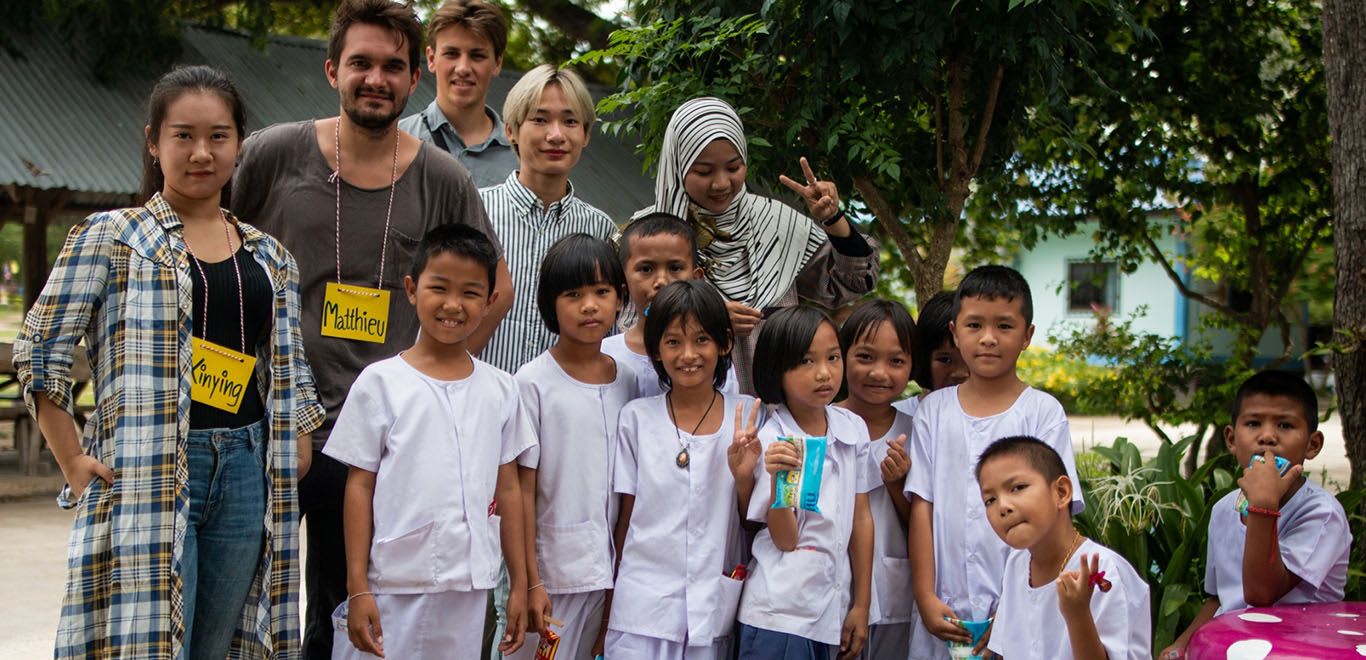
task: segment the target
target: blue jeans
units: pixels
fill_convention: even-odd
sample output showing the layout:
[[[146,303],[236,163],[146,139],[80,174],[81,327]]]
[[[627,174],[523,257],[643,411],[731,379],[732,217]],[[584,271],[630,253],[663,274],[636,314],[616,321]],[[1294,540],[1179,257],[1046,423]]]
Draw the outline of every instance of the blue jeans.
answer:
[[[182,553],[182,566],[185,637],[181,660],[222,660],[227,654],[260,565],[265,532],[266,460],[267,433],[264,420],[242,428],[191,430],[187,440],[189,479],[189,520]]]

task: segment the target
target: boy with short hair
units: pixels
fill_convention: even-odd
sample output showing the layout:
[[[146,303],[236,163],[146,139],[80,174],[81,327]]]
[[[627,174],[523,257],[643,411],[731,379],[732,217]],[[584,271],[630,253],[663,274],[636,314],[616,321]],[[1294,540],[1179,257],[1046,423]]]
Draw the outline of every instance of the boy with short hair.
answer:
[[[1194,631],[1216,615],[1252,606],[1342,601],[1344,595],[1351,539],[1346,513],[1334,496],[1303,476],[1304,462],[1317,456],[1323,445],[1323,435],[1317,428],[1317,397],[1304,379],[1284,371],[1263,371],[1240,384],[1232,409],[1232,425],[1224,429],[1225,445],[1244,469],[1236,489],[1215,503],[1210,516],[1204,591],[1211,596],[1189,627],[1160,657],[1181,659]],[[1278,473],[1276,459],[1286,461],[1285,474]]]
[[[639,398],[663,394],[658,375],[645,349],[644,336],[644,317],[656,293],[669,283],[687,279],[703,279],[704,273],[697,261],[696,235],[691,225],[674,215],[661,212],[652,212],[632,221],[624,230],[618,240],[618,249],[626,276],[630,305],[628,313],[633,314],[626,331],[603,339],[601,350],[615,359],[618,364],[630,366],[636,374]],[[722,393],[739,394],[733,364],[728,371],[726,381],[721,388]]]
[[[1075,488],[1057,451],[1035,438],[1019,436],[994,441],[980,456],[975,471],[987,517],[996,535],[1014,550],[1007,558],[990,650],[1012,660],[1137,660],[1150,657],[1151,647],[1149,586],[1120,554],[1081,535],[1073,526],[1070,506]]]
[[[968,643],[972,638],[957,620],[986,620],[994,613],[1000,596],[1005,560],[1011,549],[996,536],[986,518],[974,472],[975,461],[991,442],[1003,437],[1025,435],[1039,438],[1059,453],[1072,483],[1077,483],[1070,432],[1064,409],[1053,397],[1022,382],[1016,372],[1016,362],[1032,337],[1032,301],[1028,284],[1018,272],[1005,266],[983,266],[966,275],[955,295],[950,330],[970,374],[964,384],[938,389],[925,397],[915,415],[910,446],[911,468],[904,491],[911,502],[909,537],[913,592],[921,617],[922,629],[913,635],[911,657],[920,660],[949,658],[946,641]],[[1084,507],[1080,492],[1073,492],[1070,510],[1074,515]]]
[[[459,225],[444,225],[431,230],[419,243],[414,264],[403,284],[420,320],[421,332],[410,350],[367,366],[352,386],[324,453],[349,466],[344,507],[348,597],[333,616],[346,619],[349,639],[334,643],[333,658],[384,656],[396,658],[479,657],[488,591],[495,586],[504,554],[512,577],[508,629],[500,648],[511,652],[523,643],[526,589],[523,513],[516,459],[535,444],[512,377],[469,355],[466,343],[494,300],[493,285],[498,256],[491,242],[479,231]]]
[[[508,38],[508,22],[498,5],[483,0],[447,0],[433,13],[428,22],[427,69],[435,75],[437,93],[435,99],[423,111],[400,120],[399,128],[453,155],[468,169],[479,188],[499,184],[516,168],[518,163],[502,119],[486,102],[490,82],[499,75]]]

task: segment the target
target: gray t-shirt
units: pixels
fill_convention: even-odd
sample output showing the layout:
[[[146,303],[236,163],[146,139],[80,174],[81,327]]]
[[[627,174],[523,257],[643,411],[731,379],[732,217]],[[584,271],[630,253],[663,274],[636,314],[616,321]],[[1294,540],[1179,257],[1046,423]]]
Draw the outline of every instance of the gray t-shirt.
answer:
[[[274,125],[256,132],[245,141],[232,186],[230,208],[236,216],[274,236],[294,255],[299,267],[302,338],[327,416],[323,426],[313,433],[315,447],[324,443],[356,376],[369,364],[394,355],[412,345],[420,325],[404,291],[403,278],[411,268],[419,240],[430,229],[441,224],[464,223],[482,231],[498,246],[498,241],[468,172],[451,156],[424,142],[414,160],[395,184],[384,274],[379,273],[389,186],[367,191],[341,181],[341,282],[364,287],[380,287],[389,291],[389,326],[383,344],[321,336],[322,310],[326,284],[337,280],[337,197],[331,169],[318,145],[314,120]]]

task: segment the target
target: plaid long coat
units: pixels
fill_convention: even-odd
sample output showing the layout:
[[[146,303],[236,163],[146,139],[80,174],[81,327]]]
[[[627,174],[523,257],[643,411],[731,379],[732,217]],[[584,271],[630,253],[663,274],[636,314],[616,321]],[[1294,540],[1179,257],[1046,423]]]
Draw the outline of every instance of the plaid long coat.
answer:
[[[144,206],[91,215],[71,230],[41,296],[29,312],[13,355],[29,411],[37,417],[35,393],[42,392],[55,404],[72,412],[71,354],[83,339],[93,370],[96,405],[83,430],[83,448],[115,472],[112,486],[95,479],[75,503],[66,489],[58,502],[78,509],[68,548],[69,574],[56,641],[55,657],[174,659],[179,655],[185,631],[181,558],[188,513],[187,466],[184,445],[189,428],[192,286],[181,220],[159,195]],[[274,293],[271,331],[256,346],[258,378],[266,404],[269,433],[265,544],[254,583],[240,618],[230,658],[295,658],[299,654],[298,607],[299,561],[296,434],[312,432],[324,419],[300,338],[296,264],[281,244],[249,225],[238,223],[244,246],[268,274]]]

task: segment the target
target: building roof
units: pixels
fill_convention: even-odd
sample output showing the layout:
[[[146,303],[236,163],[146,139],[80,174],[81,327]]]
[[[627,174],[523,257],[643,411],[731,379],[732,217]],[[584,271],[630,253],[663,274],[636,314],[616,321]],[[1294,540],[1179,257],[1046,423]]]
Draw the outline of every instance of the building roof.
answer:
[[[107,85],[96,80],[86,58],[54,29],[41,29],[14,36],[21,59],[0,50],[0,184],[47,190],[68,190],[87,200],[137,194],[140,184],[145,101],[157,75],[126,75]],[[183,32],[181,63],[213,65],[229,75],[244,94],[248,131],[275,123],[336,115],[338,98],[322,73],[327,48],[323,41],[292,37],[269,37],[264,49],[253,46],[247,36],[230,31],[188,25]],[[641,160],[633,153],[633,145],[598,130],[572,175],[577,195],[623,224],[634,211],[652,203],[654,185],[642,173]],[[435,98],[435,79],[424,69],[418,88],[410,98],[404,116],[423,110]],[[489,104],[497,110],[521,73],[506,70],[489,86]],[[592,90],[599,97],[608,91],[599,87]]]

